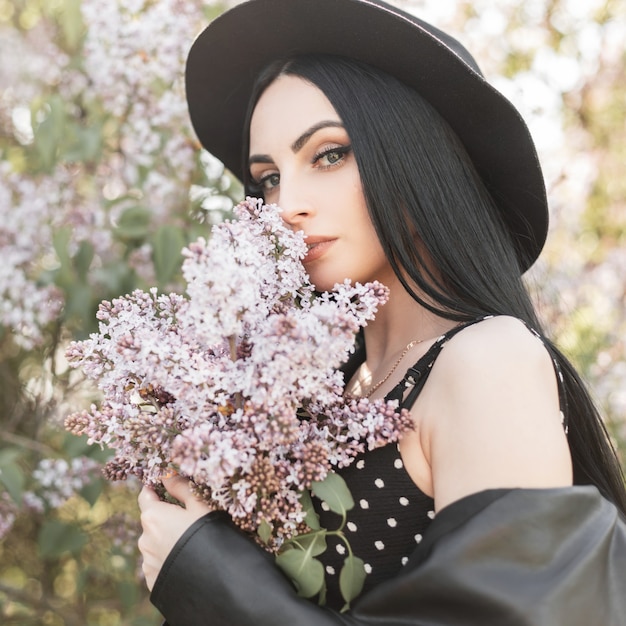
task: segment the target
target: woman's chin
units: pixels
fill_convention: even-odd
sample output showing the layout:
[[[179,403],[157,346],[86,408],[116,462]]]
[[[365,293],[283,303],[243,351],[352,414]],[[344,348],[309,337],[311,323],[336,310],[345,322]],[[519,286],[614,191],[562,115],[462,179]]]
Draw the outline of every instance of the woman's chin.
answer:
[[[329,277],[317,277],[313,275],[310,275],[310,280],[314,287],[317,292],[323,292],[332,291],[336,285],[344,282],[348,277],[344,276],[339,276],[331,278]]]

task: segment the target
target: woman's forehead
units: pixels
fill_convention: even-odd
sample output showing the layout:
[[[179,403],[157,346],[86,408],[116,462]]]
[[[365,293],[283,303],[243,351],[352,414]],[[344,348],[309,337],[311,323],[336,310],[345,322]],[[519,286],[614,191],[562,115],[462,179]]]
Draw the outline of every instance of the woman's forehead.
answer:
[[[273,137],[278,133],[283,137],[291,136],[293,142],[306,130],[321,121],[330,121],[341,122],[341,119],[328,99],[320,89],[311,83],[299,77],[290,75],[281,75],[272,82],[259,98],[252,115],[250,126],[250,152],[254,153],[256,144],[265,142],[268,138]]]

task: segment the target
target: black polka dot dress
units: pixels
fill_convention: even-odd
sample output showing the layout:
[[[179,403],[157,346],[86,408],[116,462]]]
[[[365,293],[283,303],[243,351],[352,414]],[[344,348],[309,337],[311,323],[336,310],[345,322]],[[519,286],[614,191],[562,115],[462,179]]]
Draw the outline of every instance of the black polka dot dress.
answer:
[[[399,573],[434,518],[434,501],[417,487],[404,468],[397,444],[388,445],[359,455],[350,466],[338,471],[350,489],[356,506],[348,513],[344,533],[349,541],[354,555],[364,560],[367,573],[363,593]],[[408,369],[402,381],[387,395],[386,399],[397,399],[402,407],[410,409],[424,386],[435,360],[447,342],[457,333],[468,326],[494,316],[485,316],[456,327],[436,340],[433,345],[417,363]],[[339,576],[347,551],[341,538],[329,535],[326,550],[320,557],[326,572],[327,606],[340,611],[345,604],[339,589]],[[313,503],[323,527],[333,531],[341,525],[341,517],[328,510],[324,503],[313,496]],[[345,380],[349,379],[366,357],[361,345],[344,368]],[[553,357],[555,368],[560,383],[562,377],[559,366]],[[559,389],[562,408],[565,401],[560,384]],[[567,425],[563,417],[563,424],[567,433]],[[539,334],[529,328],[541,341]]]
[[[358,456],[352,464],[339,472],[348,484],[355,502],[354,508],[348,512],[347,521],[344,531],[354,554],[364,561],[367,575],[364,587],[364,592],[398,573],[423,535],[434,516],[434,501],[417,488],[405,470],[396,444],[391,444]],[[345,605],[339,590],[339,574],[347,553],[344,542],[336,536],[329,536],[326,552],[319,557],[326,571],[327,596],[327,606],[339,610]],[[328,510],[325,504],[314,498],[314,503],[318,512],[322,526],[330,530],[338,528],[341,522],[341,517]]]

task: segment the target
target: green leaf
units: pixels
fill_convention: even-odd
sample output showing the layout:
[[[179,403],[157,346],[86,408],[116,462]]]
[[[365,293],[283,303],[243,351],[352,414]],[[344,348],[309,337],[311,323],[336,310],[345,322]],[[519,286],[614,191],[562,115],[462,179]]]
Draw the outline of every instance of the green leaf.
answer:
[[[62,449],[68,457],[73,458],[84,456],[93,459],[102,464],[105,463],[113,457],[114,453],[111,449],[106,447],[102,448],[97,444],[87,444],[88,436],[85,435],[79,436],[69,433],[63,433],[64,437],[62,441]]]
[[[326,502],[332,511],[344,517],[346,513],[354,507],[354,501],[349,489],[342,477],[331,471],[323,481],[312,483],[312,491],[317,497]]]
[[[305,514],[305,523],[313,530],[318,530],[321,528],[318,516],[314,509],[312,500],[309,491],[305,490],[300,493],[299,499]]]
[[[44,523],[40,531],[38,541],[40,557],[47,559],[52,559],[57,558],[63,554],[68,552],[76,555],[88,541],[88,536],[76,526],[68,524],[55,520],[51,520]]]
[[[50,170],[56,162],[58,147],[64,138],[65,134],[66,117],[62,98],[57,95],[53,95],[37,110],[33,111],[33,118],[35,121],[39,114],[45,112],[45,117],[42,122],[37,125],[36,120],[33,125],[34,131],[34,143],[42,165],[45,170]]]
[[[54,231],[52,238],[52,242],[59,261],[59,267],[53,272],[55,284],[66,292],[70,290],[76,279],[73,262],[69,254],[69,246],[71,235],[71,229],[67,226]]]
[[[102,125],[91,120],[91,126],[84,128],[75,123],[68,127],[68,135],[64,147],[63,156],[66,161],[84,163],[98,160],[101,153],[103,140],[102,135]]]
[[[84,486],[80,491],[80,495],[93,507],[103,491],[104,483],[103,479],[96,479],[89,483]]]
[[[79,320],[89,319],[93,316],[92,294],[91,287],[85,283],[74,283],[67,291],[66,295],[65,318],[71,318],[74,316]]]
[[[131,581],[121,581],[117,587],[117,597],[127,611],[131,610],[137,604],[139,587]]]
[[[21,503],[23,493],[25,484],[25,477],[23,472],[19,465],[13,461],[4,461],[0,466],[0,480],[12,498],[17,504]]]
[[[78,251],[74,258],[74,264],[78,276],[81,281],[87,282],[88,273],[94,256],[94,248],[89,242],[83,241],[81,243]]]
[[[147,209],[141,206],[133,206],[124,211],[120,217],[117,225],[116,234],[123,239],[144,239],[148,234],[151,217],[151,212]]]
[[[272,527],[264,518],[260,524],[257,531],[259,536],[264,543],[267,545],[271,537],[272,531]]]
[[[290,549],[276,556],[276,563],[293,582],[300,596],[308,598],[313,596],[320,592],[324,584],[324,572],[322,564],[319,560],[312,558],[309,551],[305,551],[297,549]]]
[[[344,561],[344,564],[340,572],[339,585],[342,596],[346,603],[345,609],[349,608],[349,603],[361,593],[366,576],[366,573],[363,560],[350,554]]]
[[[62,443],[62,448],[65,453],[72,458],[84,455],[89,456],[92,446],[87,443],[88,439],[87,435],[78,436],[68,433],[64,433],[64,437]]]
[[[153,242],[153,258],[156,276],[159,284],[163,286],[170,282],[181,267],[182,259],[181,251],[185,244],[185,240],[181,229],[168,226],[163,226],[158,231]]]
[[[21,457],[23,453],[21,449],[14,447],[9,447],[0,449],[0,468],[6,463],[10,463],[17,460]]]
[[[70,264],[70,258],[68,250],[72,232],[70,227],[62,227],[57,229],[53,232],[52,239],[53,245],[58,258],[61,264]]]
[[[326,538],[326,530],[318,530],[312,532],[296,536],[287,541],[285,546],[290,549],[292,548],[296,550],[304,551],[312,557],[322,554],[327,549]]]

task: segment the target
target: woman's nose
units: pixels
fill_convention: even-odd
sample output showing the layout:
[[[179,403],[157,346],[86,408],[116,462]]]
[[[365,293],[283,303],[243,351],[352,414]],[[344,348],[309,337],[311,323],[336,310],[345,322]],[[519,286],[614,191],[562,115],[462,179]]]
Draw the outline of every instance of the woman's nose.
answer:
[[[304,220],[313,215],[314,211],[313,205],[305,190],[296,186],[292,186],[283,183],[283,179],[281,179],[280,191],[277,204],[282,210],[281,216],[285,222],[292,226],[300,225]]]

